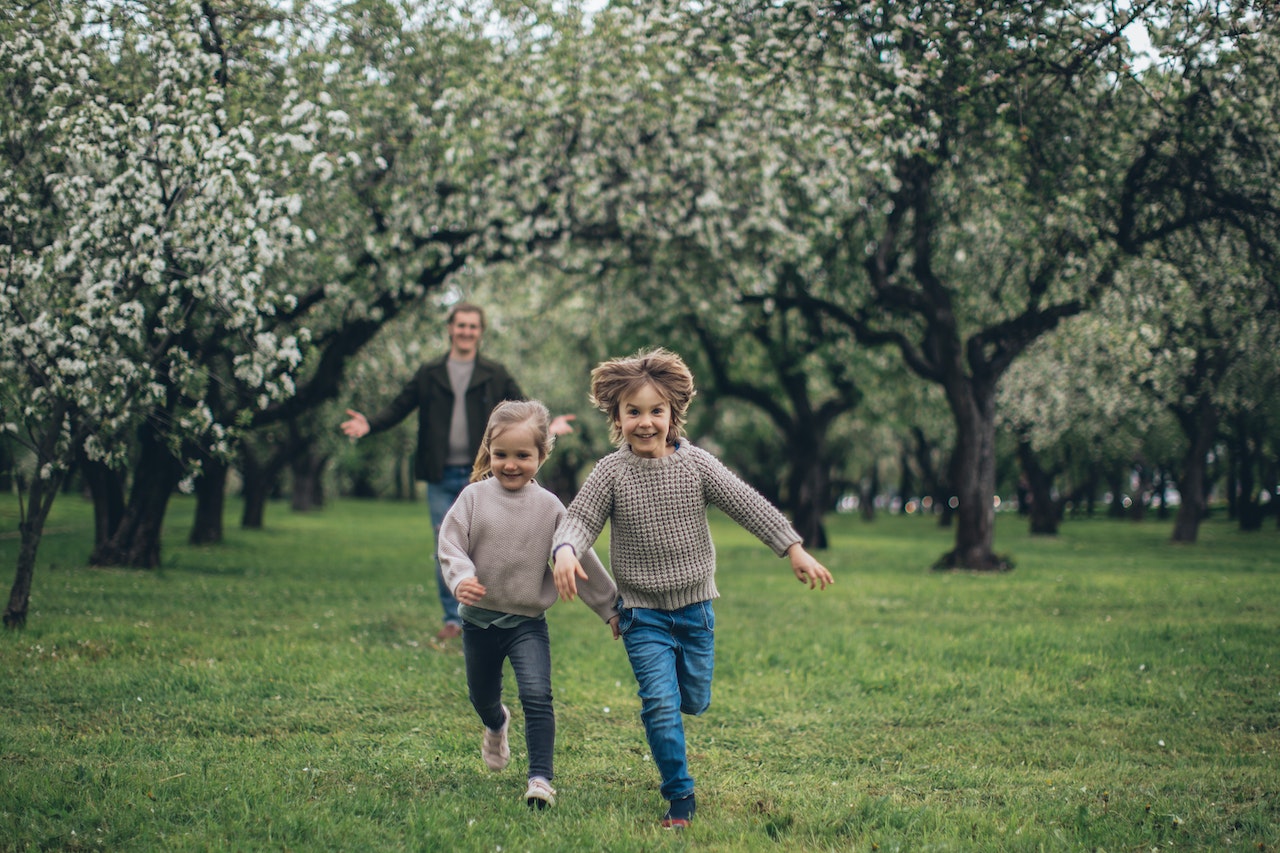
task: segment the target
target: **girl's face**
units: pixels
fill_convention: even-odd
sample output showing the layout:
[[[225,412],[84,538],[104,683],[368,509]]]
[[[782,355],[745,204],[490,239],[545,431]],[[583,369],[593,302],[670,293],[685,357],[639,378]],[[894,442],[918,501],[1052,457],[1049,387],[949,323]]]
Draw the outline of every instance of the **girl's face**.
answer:
[[[669,403],[652,384],[646,383],[635,393],[620,400],[618,415],[618,425],[623,438],[630,446],[633,453],[640,457],[657,458],[669,455],[674,450],[666,444],[671,422],[671,412]]]
[[[520,490],[534,478],[542,461],[538,443],[531,428],[523,423],[504,430],[492,439],[490,445],[490,468],[492,475],[508,491]]]

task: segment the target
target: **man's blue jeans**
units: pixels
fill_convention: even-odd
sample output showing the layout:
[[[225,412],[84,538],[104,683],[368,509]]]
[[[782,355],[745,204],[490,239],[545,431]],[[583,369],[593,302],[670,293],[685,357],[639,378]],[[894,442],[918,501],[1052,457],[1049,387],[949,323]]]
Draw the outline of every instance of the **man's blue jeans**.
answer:
[[[427,483],[427,500],[433,528],[437,545],[434,551],[438,592],[444,615],[444,623],[461,625],[461,620],[458,614],[459,603],[444,581],[438,555],[438,538],[445,515],[470,480],[471,466],[445,466],[442,481]]]
[[[502,723],[503,661],[509,659],[515,676],[524,717],[526,746],[528,753],[528,777],[541,776],[549,781],[553,778],[553,757],[556,731],[551,682],[551,659],[548,626],[545,619],[531,619],[511,628],[489,627],[485,629],[464,621],[462,635],[467,679],[471,703],[485,726],[493,730],[499,729]]]
[[[682,798],[694,792],[694,781],[688,769],[682,714],[700,715],[709,707],[714,660],[714,613],[711,601],[702,602],[673,611],[624,607],[620,601],[618,607],[620,617],[619,628],[638,685],[641,702],[641,716],[652,755],[662,777],[661,794],[668,801]]]

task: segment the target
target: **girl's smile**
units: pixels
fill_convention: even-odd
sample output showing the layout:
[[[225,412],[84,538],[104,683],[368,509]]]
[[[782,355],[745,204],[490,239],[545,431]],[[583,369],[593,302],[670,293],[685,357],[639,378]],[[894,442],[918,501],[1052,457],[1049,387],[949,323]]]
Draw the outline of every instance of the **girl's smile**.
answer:
[[[531,428],[524,424],[518,424],[493,437],[490,446],[490,473],[508,491],[520,490],[534,478],[542,462],[539,447]]]

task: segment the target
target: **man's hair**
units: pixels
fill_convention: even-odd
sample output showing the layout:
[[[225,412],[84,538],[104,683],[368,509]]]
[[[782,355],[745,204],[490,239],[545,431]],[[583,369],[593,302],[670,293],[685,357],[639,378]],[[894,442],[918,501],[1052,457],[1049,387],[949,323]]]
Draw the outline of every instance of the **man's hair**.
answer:
[[[623,439],[620,424],[620,407],[623,400],[632,397],[646,385],[652,385],[670,406],[671,420],[666,442],[670,446],[681,438],[688,408],[696,393],[692,373],[680,356],[664,348],[641,350],[634,356],[611,359],[601,363],[592,371],[590,401],[598,409],[609,417],[611,438],[615,444],[622,445]]]
[[[484,330],[487,324],[484,310],[479,305],[468,302],[462,302],[453,306],[449,312],[446,319],[446,325],[452,325],[456,317],[460,313],[475,313],[479,315],[481,329]]]
[[[537,400],[509,400],[500,403],[491,413],[473,466],[470,481],[477,482],[491,476],[491,445],[496,438],[515,426],[527,425],[530,429],[539,452],[539,465],[546,460],[554,445],[555,438],[550,431],[550,414],[546,406]]]

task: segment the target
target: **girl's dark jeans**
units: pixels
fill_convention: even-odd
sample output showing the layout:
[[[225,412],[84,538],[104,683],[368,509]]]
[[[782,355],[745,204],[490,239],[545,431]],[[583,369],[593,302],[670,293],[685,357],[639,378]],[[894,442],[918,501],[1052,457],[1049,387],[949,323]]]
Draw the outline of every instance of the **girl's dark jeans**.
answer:
[[[555,740],[555,720],[552,697],[550,643],[546,619],[531,619],[511,628],[481,628],[463,621],[463,644],[470,701],[485,726],[495,731],[502,726],[503,661],[510,659],[524,716],[529,778],[541,776],[548,780],[553,779],[553,756]]]

